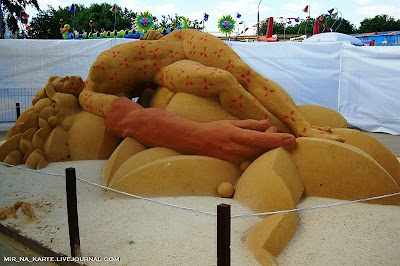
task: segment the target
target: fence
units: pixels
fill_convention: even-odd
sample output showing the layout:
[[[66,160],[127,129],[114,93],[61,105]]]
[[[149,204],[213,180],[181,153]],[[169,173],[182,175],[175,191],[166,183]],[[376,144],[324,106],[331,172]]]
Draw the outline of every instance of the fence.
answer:
[[[64,183],[67,187],[67,192],[72,198],[67,196],[68,220],[70,234],[70,248],[72,257],[95,257],[100,255],[93,256],[84,243],[90,241],[90,237],[86,233],[86,238],[79,239],[79,230],[77,230],[78,219],[77,212],[77,201],[80,201],[80,216],[79,221],[84,224],[84,227],[90,227],[93,234],[102,234],[104,230],[112,233],[116,233],[112,221],[117,222],[113,217],[105,213],[101,216],[104,222],[99,222],[100,227],[88,222],[87,217],[90,213],[89,209],[96,205],[101,209],[101,202],[117,200],[112,198],[106,199],[100,196],[95,202],[90,202],[91,207],[85,207],[90,204],[85,199],[85,194],[90,192],[92,188],[103,190],[111,190],[117,193],[130,197],[130,201],[137,204],[132,198],[158,204],[167,208],[173,208],[196,213],[196,219],[201,219],[201,216],[216,217],[217,229],[217,236],[215,239],[222,242],[217,244],[217,250],[215,260],[219,260],[218,265],[229,265],[230,261],[230,250],[229,245],[231,233],[230,226],[230,220],[235,219],[271,215],[279,213],[296,212],[342,206],[371,200],[400,195],[400,192],[391,194],[364,199],[334,203],[325,205],[306,207],[297,209],[260,213],[250,213],[231,215],[226,205],[217,207],[218,213],[206,212],[193,208],[167,203],[157,199],[146,198],[114,190],[91,181],[75,175],[75,170],[71,168],[66,169],[65,174],[61,174],[27,169],[20,167],[15,167],[11,168],[7,168],[10,173],[17,171],[28,171],[32,174],[24,174],[22,178],[29,177],[38,180],[45,175],[64,179],[66,175]],[[135,217],[136,213],[130,213],[123,210],[119,210],[131,218],[130,225],[124,225],[125,230],[130,231],[135,224]],[[20,184],[18,188],[20,194],[29,193],[29,189]],[[47,191],[44,190],[36,197],[45,200]],[[91,244],[108,247],[114,246],[104,242]],[[88,184],[89,186],[83,189],[78,189],[78,195],[72,195],[77,192],[76,184],[78,184],[78,188]],[[45,225],[44,223],[34,223],[34,226],[41,227]],[[68,234],[66,229],[60,228],[53,230],[59,230]],[[192,250],[194,257],[200,250]],[[81,243],[86,247],[81,252],[80,248]],[[67,216],[66,212],[58,212],[62,216]],[[62,223],[63,228],[68,227],[66,223]],[[13,179],[12,174],[6,178]],[[45,185],[43,181],[37,183]],[[29,230],[36,230],[29,226]],[[49,239],[42,239],[42,241],[49,241]],[[359,257],[359,253],[355,253],[357,258]],[[53,228],[61,225],[52,225]],[[58,207],[52,211],[57,212]],[[104,256],[113,255],[105,253]],[[11,166],[4,163],[0,163],[3,165]],[[62,245],[67,245],[64,240]],[[60,216],[58,220],[64,220]],[[169,217],[174,221],[175,217]],[[234,229],[233,234],[238,233]],[[136,258],[139,264],[140,258]],[[220,212],[221,208],[226,210]],[[168,224],[167,220],[162,222]],[[164,263],[169,259],[166,257]],[[148,219],[153,219],[150,215]],[[56,202],[58,200],[51,198]],[[126,200],[122,201],[127,204]],[[61,187],[60,183],[57,187]],[[107,241],[112,241],[112,238]],[[343,245],[343,240],[340,244]],[[168,246],[168,243],[163,244]],[[102,251],[107,252],[107,249]],[[52,190],[57,189],[53,187]]]

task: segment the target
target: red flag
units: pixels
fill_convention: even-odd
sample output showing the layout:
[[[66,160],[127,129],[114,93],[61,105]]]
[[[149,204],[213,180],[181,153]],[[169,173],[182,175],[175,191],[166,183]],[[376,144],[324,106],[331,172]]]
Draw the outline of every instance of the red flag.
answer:
[[[23,11],[22,12],[22,19],[26,19],[25,20],[29,18],[29,15]]]
[[[309,8],[309,5],[307,5],[303,10],[302,8],[303,12],[307,13]]]

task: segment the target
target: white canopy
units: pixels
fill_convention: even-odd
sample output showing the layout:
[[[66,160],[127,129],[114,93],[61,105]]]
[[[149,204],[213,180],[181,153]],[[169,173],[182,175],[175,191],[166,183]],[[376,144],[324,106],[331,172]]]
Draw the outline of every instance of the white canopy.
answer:
[[[309,38],[304,40],[303,42],[313,43],[326,42],[349,42],[354,45],[358,46],[362,46],[362,41],[350,35],[334,32],[324,32],[326,33],[322,33],[314,35]]]

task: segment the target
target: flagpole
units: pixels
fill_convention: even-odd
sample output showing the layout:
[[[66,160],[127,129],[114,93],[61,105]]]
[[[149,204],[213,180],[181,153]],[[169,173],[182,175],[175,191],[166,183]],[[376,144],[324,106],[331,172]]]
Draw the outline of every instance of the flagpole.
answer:
[[[74,3],[73,6],[73,32],[72,35],[74,40],[75,38],[75,29],[74,25],[75,17],[75,11],[76,9]]]

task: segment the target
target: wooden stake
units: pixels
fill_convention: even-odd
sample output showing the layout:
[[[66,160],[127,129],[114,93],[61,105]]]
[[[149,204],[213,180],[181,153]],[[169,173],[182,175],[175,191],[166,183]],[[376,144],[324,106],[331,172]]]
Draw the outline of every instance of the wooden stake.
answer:
[[[17,102],[16,105],[16,110],[17,120],[20,116],[20,103]]]
[[[67,203],[68,218],[69,232],[70,241],[71,257],[81,257],[80,244],[79,228],[78,219],[77,203],[76,182],[76,176],[74,168],[66,168],[66,181]]]
[[[219,204],[217,207],[217,266],[230,266],[230,246],[231,238],[230,240],[231,222],[231,214],[230,205],[226,204]]]

